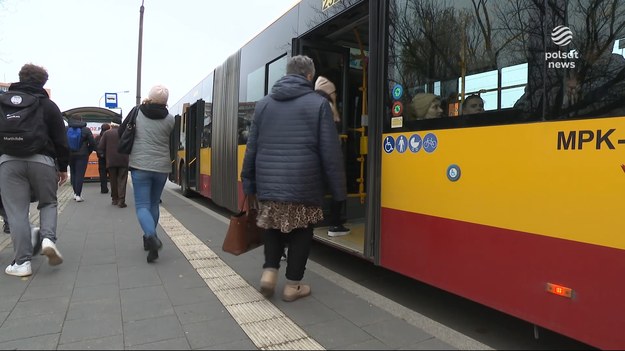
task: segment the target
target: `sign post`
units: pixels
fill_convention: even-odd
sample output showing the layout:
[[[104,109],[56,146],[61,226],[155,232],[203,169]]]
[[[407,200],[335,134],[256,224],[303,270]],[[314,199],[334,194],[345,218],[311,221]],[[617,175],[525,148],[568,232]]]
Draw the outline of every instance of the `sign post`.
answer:
[[[118,104],[117,93],[105,93],[105,107],[111,109],[118,108]]]

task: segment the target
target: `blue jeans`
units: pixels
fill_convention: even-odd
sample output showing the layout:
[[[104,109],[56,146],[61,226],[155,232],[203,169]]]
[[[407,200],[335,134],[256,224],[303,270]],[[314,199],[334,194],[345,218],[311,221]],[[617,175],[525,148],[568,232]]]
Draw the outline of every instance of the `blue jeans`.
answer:
[[[70,177],[70,181],[73,188],[75,194],[81,196],[86,171],[88,164],[89,155],[81,155],[79,156],[73,156],[69,158]]]
[[[159,219],[159,204],[162,193],[168,177],[168,173],[161,173],[157,172],[132,169],[131,173],[135,202],[136,214],[140,225],[146,237],[152,236],[156,235],[156,229]]]

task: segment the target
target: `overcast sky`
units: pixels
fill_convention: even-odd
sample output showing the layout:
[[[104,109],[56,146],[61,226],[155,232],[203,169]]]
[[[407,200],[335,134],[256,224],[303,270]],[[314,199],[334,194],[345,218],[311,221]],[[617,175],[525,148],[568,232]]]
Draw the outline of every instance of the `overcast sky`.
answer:
[[[118,94],[118,101],[125,117],[136,101],[139,24],[141,0],[0,0],[0,82],[18,82],[18,71],[24,63],[31,63],[43,66],[48,70],[49,80],[45,87],[51,90],[51,96],[62,111],[81,106],[104,106],[104,93],[130,91]],[[170,90],[169,105],[172,105],[218,65],[294,5],[296,0],[144,0],[141,99],[145,98],[152,84],[165,84]]]

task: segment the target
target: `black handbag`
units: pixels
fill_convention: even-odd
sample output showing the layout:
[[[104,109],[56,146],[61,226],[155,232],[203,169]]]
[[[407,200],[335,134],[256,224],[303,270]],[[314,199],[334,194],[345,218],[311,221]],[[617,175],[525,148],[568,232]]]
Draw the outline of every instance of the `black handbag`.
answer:
[[[129,115],[119,128],[118,132],[120,137],[118,146],[117,150],[119,153],[128,155],[131,153],[134,142],[136,129],[136,119],[139,111],[139,107],[137,105],[129,114]]]

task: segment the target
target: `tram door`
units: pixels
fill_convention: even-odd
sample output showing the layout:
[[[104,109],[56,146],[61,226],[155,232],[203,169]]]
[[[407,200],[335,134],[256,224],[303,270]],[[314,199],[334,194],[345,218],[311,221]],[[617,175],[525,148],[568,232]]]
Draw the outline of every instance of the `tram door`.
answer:
[[[316,76],[324,76],[335,84],[337,91],[337,107],[341,116],[341,121],[337,125],[345,164],[348,198],[342,209],[342,216],[345,220],[345,226],[351,229],[350,234],[339,237],[330,237],[327,232],[329,224],[331,196],[326,196],[324,203],[324,222],[320,223],[315,230],[315,237],[340,248],[362,254],[364,250],[364,219],[365,207],[364,174],[366,155],[362,154],[361,143],[364,136],[361,119],[363,102],[363,94],[362,87],[363,77],[362,72],[354,69],[350,63],[354,59],[349,47],[337,46],[324,42],[299,39],[293,47],[300,52],[293,54],[303,54],[312,58],[315,64]]]
[[[169,177],[169,181],[176,181],[177,167],[176,158],[177,160],[177,154],[179,150],[180,146],[180,142],[181,116],[176,114],[175,119],[174,129],[170,137],[170,149],[171,171]]]
[[[203,100],[199,100],[190,107],[187,112],[187,120],[185,134],[186,134],[185,147],[185,165],[182,177],[184,183],[186,180],[186,188],[199,193],[199,174],[200,170],[199,159],[199,154],[201,135],[203,125],[204,107],[205,104]],[[185,186],[183,186],[183,191],[185,190]]]

